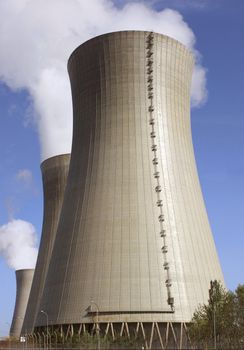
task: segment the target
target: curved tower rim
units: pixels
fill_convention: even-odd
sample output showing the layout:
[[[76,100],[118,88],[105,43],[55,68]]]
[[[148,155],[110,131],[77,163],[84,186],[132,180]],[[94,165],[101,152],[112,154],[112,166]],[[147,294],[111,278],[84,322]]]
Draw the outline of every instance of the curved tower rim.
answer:
[[[45,167],[45,164],[48,164],[52,162],[56,159],[57,159],[57,160],[62,158],[65,157],[70,156],[70,153],[61,153],[63,154],[58,154],[47,158],[42,161],[40,165],[41,169],[44,165]]]
[[[101,39],[104,37],[109,37],[107,36],[115,35],[118,33],[152,33],[156,35],[159,35],[163,37],[168,38],[179,45],[183,46],[181,47],[185,49],[187,49],[192,55],[193,60],[194,58],[193,54],[189,48],[178,40],[165,34],[164,34],[157,32],[148,31],[140,30],[126,30],[118,31],[120,30],[117,31],[107,32],[96,36],[89,39],[85,41],[81,44],[79,45],[73,50],[68,59],[67,67],[69,67],[69,63],[71,59],[79,50],[84,45],[89,44],[91,41]]]

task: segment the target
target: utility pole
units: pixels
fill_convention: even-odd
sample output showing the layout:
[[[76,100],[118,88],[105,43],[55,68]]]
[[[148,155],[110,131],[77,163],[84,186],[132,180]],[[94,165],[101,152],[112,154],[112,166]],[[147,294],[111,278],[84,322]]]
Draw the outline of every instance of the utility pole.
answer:
[[[209,296],[209,300],[212,307],[213,323],[213,327],[214,345],[214,349],[217,349],[216,329],[216,309],[214,293],[215,291],[215,284],[216,280],[212,281],[211,279],[210,283]]]
[[[41,310],[41,313],[45,314],[47,322],[46,324],[47,332],[47,347],[46,348],[48,349],[49,342],[48,341],[48,322],[49,324],[48,319],[48,313],[43,310]]]
[[[100,334],[99,319],[99,308],[97,304],[98,303],[95,303],[92,299],[90,302],[91,306],[92,309],[92,304],[94,304],[96,308],[96,331],[98,343],[97,346],[98,350],[100,350]]]

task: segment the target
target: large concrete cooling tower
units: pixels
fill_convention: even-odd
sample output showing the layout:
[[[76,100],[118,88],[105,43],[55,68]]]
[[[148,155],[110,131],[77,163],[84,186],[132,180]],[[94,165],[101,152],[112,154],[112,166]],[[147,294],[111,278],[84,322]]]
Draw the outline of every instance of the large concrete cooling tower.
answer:
[[[34,327],[36,317],[39,311],[40,313],[39,306],[41,297],[48,268],[58,223],[61,208],[63,201],[63,196],[65,188],[69,166],[70,156],[69,154],[64,154],[53,157],[46,160],[41,164],[44,198],[44,211],[42,233],[39,251],[34,276],[27,308],[22,329],[22,335],[26,332],[31,333]]]
[[[13,337],[19,337],[20,335],[23,322],[26,310],[28,300],[30,292],[32,281],[33,279],[34,269],[22,269],[16,271],[16,299],[13,317],[11,326],[10,331],[10,336]]]
[[[67,325],[67,330],[74,326],[98,321],[102,330],[122,326],[120,333],[134,325],[134,330],[149,324],[160,325],[166,322],[176,323],[189,322],[198,303],[207,302],[210,279],[223,280],[222,274],[207,216],[197,174],[191,137],[190,118],[190,90],[193,62],[192,55],[182,44],[164,35],[137,31],[126,31],[103,35],[90,40],[78,47],[70,57],[68,68],[71,82],[74,114],[72,156],[63,206],[41,305],[48,314],[50,323],[54,325]],[[35,326],[45,326],[45,320],[39,316]],[[87,315],[84,310],[91,304],[93,308]]]

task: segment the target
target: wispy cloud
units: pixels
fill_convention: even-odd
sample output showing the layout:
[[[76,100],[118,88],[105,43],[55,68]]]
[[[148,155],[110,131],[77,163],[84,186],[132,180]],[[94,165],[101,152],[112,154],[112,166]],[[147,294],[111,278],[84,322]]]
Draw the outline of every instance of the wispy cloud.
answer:
[[[112,31],[125,30],[151,30],[168,35],[180,41],[196,53],[194,47],[196,39],[193,32],[179,12],[169,9],[156,11],[153,3],[132,1],[118,8],[112,0],[91,0],[87,1],[81,0],[0,0],[0,78],[13,89],[27,89],[30,95],[33,112],[38,127],[43,159],[62,153],[69,153],[71,148],[72,118],[71,93],[66,66],[69,55],[76,47],[86,40],[96,35]],[[206,83],[205,70],[198,59],[193,77],[192,102],[193,106],[200,105],[206,98]]]
[[[32,195],[36,196],[39,192],[34,180],[34,178],[32,172],[28,169],[20,169],[15,176],[15,178],[17,181],[17,186],[16,188],[17,192],[25,190],[25,191],[29,191]]]
[[[18,212],[18,208],[16,208],[16,202],[15,197],[11,196],[10,195],[7,199],[6,197],[5,203],[5,207],[7,212],[8,218],[10,221],[14,219],[15,214]]]
[[[16,179],[21,182],[25,185],[29,187],[31,186],[33,182],[33,178],[32,173],[29,169],[22,169],[18,171],[16,175]]]

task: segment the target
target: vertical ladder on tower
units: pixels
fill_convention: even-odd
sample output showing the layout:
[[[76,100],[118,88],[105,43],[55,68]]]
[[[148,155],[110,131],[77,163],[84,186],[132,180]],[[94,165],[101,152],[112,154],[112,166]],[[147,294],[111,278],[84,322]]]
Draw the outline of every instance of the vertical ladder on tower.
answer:
[[[170,275],[170,265],[167,259],[168,248],[167,243],[167,236],[164,221],[165,219],[163,211],[162,188],[160,181],[160,173],[158,163],[159,163],[158,152],[157,137],[155,128],[154,101],[154,50],[154,35],[152,31],[147,35],[146,42],[146,64],[147,86],[147,96],[149,101],[148,112],[149,118],[150,136],[152,144],[151,145],[151,149],[153,154],[152,159],[154,170],[154,176],[156,184],[155,191],[157,196],[157,200],[156,204],[159,213],[158,217],[159,225],[159,234],[162,239],[162,246],[161,251],[163,255],[163,268],[166,272],[165,284],[167,291],[167,301],[173,312],[174,310],[174,299],[171,291],[172,283]]]

